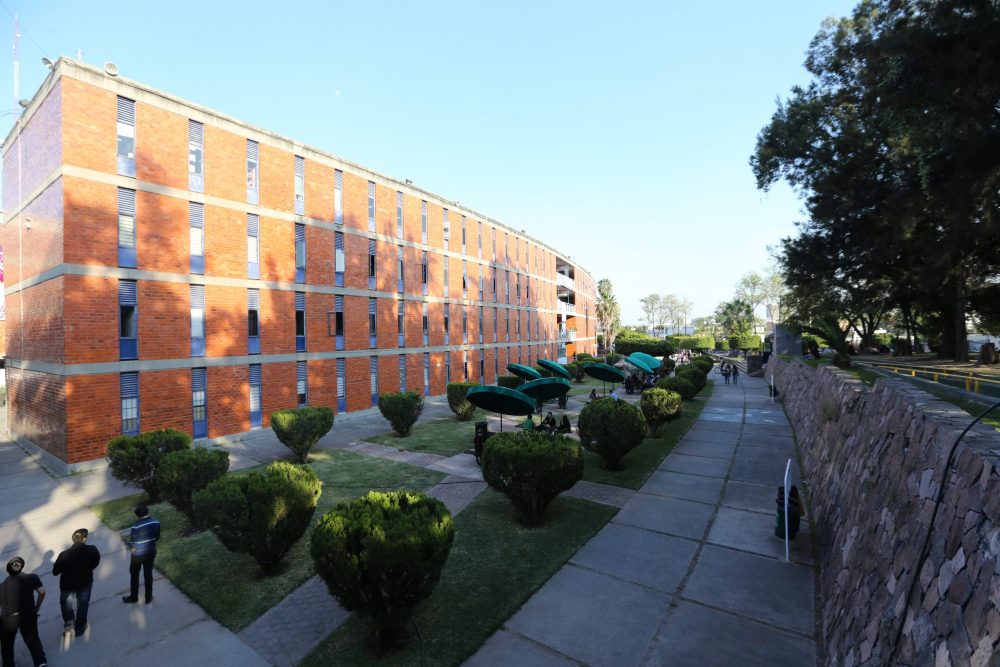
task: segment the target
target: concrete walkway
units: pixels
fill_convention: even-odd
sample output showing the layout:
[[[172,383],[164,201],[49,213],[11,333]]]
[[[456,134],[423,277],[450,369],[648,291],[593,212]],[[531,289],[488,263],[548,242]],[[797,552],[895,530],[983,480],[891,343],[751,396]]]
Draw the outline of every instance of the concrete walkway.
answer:
[[[794,545],[791,562],[785,562],[783,542],[773,536],[776,487],[781,484],[787,459],[793,456],[792,432],[780,405],[770,403],[764,381],[742,375],[738,386],[726,385],[719,380],[699,420],[657,470],[608,525],[591,540],[481,647],[466,665],[611,665],[682,665],[799,666],[817,664],[811,536],[805,523]]]

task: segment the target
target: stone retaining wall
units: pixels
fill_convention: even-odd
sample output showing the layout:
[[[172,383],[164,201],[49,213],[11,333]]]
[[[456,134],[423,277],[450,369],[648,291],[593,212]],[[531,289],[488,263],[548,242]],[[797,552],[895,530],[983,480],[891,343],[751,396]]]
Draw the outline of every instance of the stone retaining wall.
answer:
[[[880,379],[872,390],[846,372],[826,365],[814,369],[798,361],[786,362],[772,356],[764,377],[773,377],[790,420],[795,428],[816,533],[820,541],[822,618],[829,665],[887,665],[901,622],[904,630],[894,661],[903,664],[1000,665],[1000,457],[1000,432],[977,424],[957,447],[947,479],[944,497],[932,530],[930,556],[916,573],[950,448],[971,419],[966,413],[900,380]],[[906,597],[915,573],[919,582],[908,607]]]

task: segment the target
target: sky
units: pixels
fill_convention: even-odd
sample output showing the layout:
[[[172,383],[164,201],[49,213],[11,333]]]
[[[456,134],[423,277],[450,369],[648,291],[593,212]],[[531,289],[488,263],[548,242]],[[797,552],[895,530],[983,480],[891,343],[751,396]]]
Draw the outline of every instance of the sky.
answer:
[[[802,65],[806,49],[825,18],[848,15],[855,3],[842,0],[721,0],[714,2],[517,2],[267,2],[73,2],[38,0],[0,0],[0,31],[12,45],[14,13],[20,21],[20,98],[31,98],[46,75],[41,57],[78,56],[90,64],[117,63],[120,74],[414,184],[522,230],[573,258],[596,279],[611,279],[626,325],[641,321],[640,298],[651,293],[669,293],[694,302],[692,316],[709,315],[746,272],[768,268],[769,251],[803,217],[801,202],[785,184],[760,193],[748,164],[757,136],[792,86],[810,80]],[[10,99],[0,110],[14,107],[12,58],[0,66],[0,88]],[[1,116],[4,135],[13,119]]]

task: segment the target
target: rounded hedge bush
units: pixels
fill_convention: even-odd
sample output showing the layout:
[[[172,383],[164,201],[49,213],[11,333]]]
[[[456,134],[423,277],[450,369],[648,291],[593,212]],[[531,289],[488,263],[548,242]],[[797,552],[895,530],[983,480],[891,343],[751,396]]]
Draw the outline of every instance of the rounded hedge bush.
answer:
[[[194,509],[194,495],[227,473],[229,466],[229,455],[228,451],[199,447],[171,452],[164,457],[156,473],[156,480],[164,498],[187,516],[192,526],[196,528],[201,527],[201,523]]]
[[[668,357],[664,357],[661,361],[661,365],[656,371],[659,376],[664,377],[669,376],[673,371],[676,366],[676,362]]]
[[[468,389],[478,385],[478,383],[470,382],[456,382],[447,385],[447,398],[449,406],[460,422],[470,419],[473,415],[475,411],[475,407],[467,400],[466,396]]]
[[[156,472],[164,457],[173,452],[190,449],[192,441],[191,437],[185,433],[171,429],[164,429],[131,436],[118,436],[108,442],[106,456],[112,476],[124,484],[140,488],[146,492],[150,503],[158,502],[160,498],[160,488],[156,479]]]
[[[379,396],[378,407],[381,414],[388,421],[395,432],[402,437],[407,436],[421,414],[423,406],[423,398],[419,393],[407,391],[382,394]],[[450,384],[449,386],[449,400],[450,398]]]
[[[712,362],[708,360],[703,357],[699,357],[691,361],[690,365],[701,369],[703,373],[707,374],[711,372],[714,366]]]
[[[654,387],[643,391],[640,402],[640,409],[651,430],[652,437],[657,437],[657,430],[663,424],[678,418],[681,414],[682,404],[682,398],[678,393]]]
[[[616,353],[608,353],[605,358],[605,363],[609,365],[614,365],[618,363],[622,358],[622,354]]]
[[[270,463],[263,472],[253,472],[243,475],[227,475],[213,482],[194,496],[194,508],[202,525],[208,526],[226,548],[235,552],[248,553],[260,566],[265,574],[275,574],[286,553],[304,533],[315,511],[321,492],[322,483],[311,467],[278,461]]]
[[[503,387],[515,389],[526,381],[516,375],[502,375],[497,378],[497,385]]]
[[[641,443],[646,433],[647,425],[641,411],[626,401],[609,399],[591,402],[581,411],[578,421],[578,431],[582,447],[600,455],[604,460],[606,469],[617,470],[622,468],[621,459],[630,451]]]
[[[482,458],[483,477],[490,486],[508,496],[521,515],[524,524],[534,526],[541,524],[546,508],[560,493],[570,488],[582,478],[583,462],[580,445],[572,439],[562,436],[551,437],[537,432],[499,432],[486,441]]]
[[[271,426],[279,441],[294,452],[301,463],[307,463],[310,451],[320,439],[330,431],[334,422],[334,411],[327,407],[307,407],[303,408],[279,410],[271,415]]]
[[[454,525],[450,514],[442,502],[422,494],[372,491],[351,503],[341,503],[322,517],[311,534],[310,551],[317,573],[325,582],[329,591],[347,610],[370,615],[376,625],[382,650],[393,644],[420,601],[430,595],[446,562],[454,537]]]
[[[691,380],[685,377],[675,376],[659,380],[655,387],[661,389],[679,394],[683,400],[688,401],[693,399],[698,390]]]
[[[707,382],[707,374],[700,366],[686,365],[675,370],[675,376],[686,379],[691,382],[695,389],[695,393],[700,392],[705,386]]]

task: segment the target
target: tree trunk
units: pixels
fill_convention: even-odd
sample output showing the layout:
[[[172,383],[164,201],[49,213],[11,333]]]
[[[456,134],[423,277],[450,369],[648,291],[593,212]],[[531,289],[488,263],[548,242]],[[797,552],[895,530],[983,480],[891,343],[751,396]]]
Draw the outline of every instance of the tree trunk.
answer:
[[[963,362],[968,360],[968,341],[967,337],[965,299],[966,301],[966,278],[964,264],[959,264],[959,277],[955,280],[953,296],[954,306],[952,324],[954,332],[954,343],[953,360]]]

